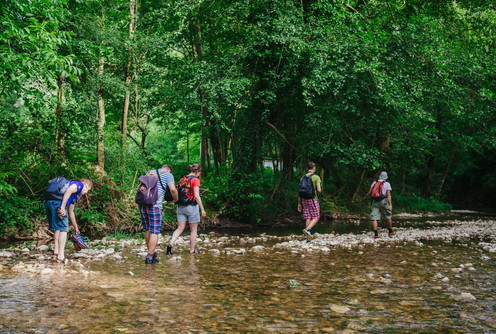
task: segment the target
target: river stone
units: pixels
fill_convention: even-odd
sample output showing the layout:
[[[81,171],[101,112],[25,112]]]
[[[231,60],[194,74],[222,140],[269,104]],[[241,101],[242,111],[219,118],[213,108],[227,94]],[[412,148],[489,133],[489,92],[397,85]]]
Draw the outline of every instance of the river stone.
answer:
[[[265,247],[261,245],[255,245],[257,246],[253,246],[251,249],[254,251],[261,251],[265,249]]]
[[[44,268],[46,269],[41,270],[40,274],[43,275],[53,274],[55,272],[54,270],[49,268]]]
[[[453,296],[452,298],[460,301],[472,301],[476,300],[476,296],[475,298],[471,293],[461,293],[461,294],[457,296]]]
[[[369,293],[374,294],[386,294],[387,292],[387,291],[380,289],[377,289],[373,290]]]
[[[14,255],[14,253],[6,251],[0,251],[0,257],[9,258],[13,257]]]
[[[392,282],[392,280],[382,277],[381,278],[380,276],[379,281],[385,284],[391,284]]]
[[[39,245],[41,246],[37,247],[37,250],[40,251],[47,251],[49,249],[48,245]]]
[[[207,251],[211,253],[215,255],[216,255],[220,254],[220,250],[218,249],[211,249]]]
[[[447,277],[445,277],[441,280],[444,282],[448,282],[451,280]]]
[[[337,313],[342,313],[340,314],[346,313],[350,311],[350,308],[346,307],[347,306],[332,305],[331,308],[331,310]]]
[[[233,249],[230,251],[231,253],[240,254],[245,254],[247,253],[246,249],[242,248],[238,249]]]
[[[73,253],[71,256],[74,258],[80,258],[87,259],[92,257],[89,254],[80,252],[76,252],[78,253]]]

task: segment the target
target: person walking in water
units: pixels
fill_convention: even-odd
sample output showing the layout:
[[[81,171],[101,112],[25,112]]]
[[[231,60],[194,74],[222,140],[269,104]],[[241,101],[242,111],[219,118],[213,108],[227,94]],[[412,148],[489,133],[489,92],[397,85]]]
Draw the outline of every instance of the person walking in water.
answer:
[[[172,173],[172,167],[166,163],[160,169],[148,171],[147,175],[153,176],[157,177],[157,185],[158,199],[154,205],[139,205],[141,221],[143,227],[145,231],[145,241],[147,248],[147,254],[145,260],[145,264],[154,264],[160,262],[157,258],[156,248],[158,243],[158,237],[161,232],[163,221],[162,217],[164,197],[168,189],[172,198],[172,202],[176,202],[178,199],[178,194],[176,189]]]
[[[201,219],[206,217],[206,213],[202,201],[200,194],[200,183],[199,176],[202,170],[200,164],[193,164],[188,166],[189,174],[185,176],[179,181],[178,186],[179,199],[177,203],[177,221],[178,227],[173,233],[170,243],[167,247],[167,254],[173,254],[172,250],[178,238],[184,230],[188,221],[190,230],[190,243],[189,247],[192,254],[199,253],[199,251],[195,249],[196,245],[197,233],[198,225]]]
[[[312,237],[312,233],[311,229],[317,224],[320,218],[320,209],[319,198],[322,192],[321,185],[321,178],[315,174],[316,170],[316,166],[314,162],[310,162],[307,167],[307,173],[301,178],[300,183],[298,201],[298,211],[303,212],[303,216],[305,220],[305,227],[302,232],[307,235],[307,241]]]
[[[53,251],[55,260],[60,263],[68,263],[65,254],[65,247],[67,239],[68,227],[69,218],[74,228],[74,234],[80,234],[74,210],[77,201],[81,195],[85,194],[91,189],[93,184],[91,180],[87,178],[79,180],[68,180],[64,185],[60,184],[63,193],[56,194],[47,190],[45,194],[45,203],[44,203],[49,224],[49,229],[54,232],[54,244]],[[55,179],[50,182],[56,182]],[[60,177],[57,179],[65,179]]]
[[[387,221],[388,227],[388,236],[392,237],[396,235],[392,228],[392,211],[393,207],[392,202],[392,196],[391,194],[392,188],[389,182],[387,182],[388,176],[387,172],[382,171],[377,181],[374,181],[371,185],[368,194],[372,197],[371,210],[371,218],[374,235],[373,237],[377,239],[379,238],[378,229],[378,223],[381,219],[381,215],[384,216]]]

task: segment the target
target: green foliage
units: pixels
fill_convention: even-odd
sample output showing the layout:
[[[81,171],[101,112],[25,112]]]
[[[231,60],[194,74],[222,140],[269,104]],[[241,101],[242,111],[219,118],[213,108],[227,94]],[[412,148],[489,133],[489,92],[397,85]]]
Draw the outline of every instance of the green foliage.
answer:
[[[40,216],[43,217],[44,212],[44,208],[39,201],[30,198],[13,195],[9,195],[6,197],[0,197],[0,236],[11,237],[18,235],[19,231],[26,232],[34,232],[33,228],[36,226],[35,221],[40,220]]]
[[[269,202],[270,194],[272,187],[272,178],[266,175],[254,174],[245,174],[239,178],[235,177],[231,174],[226,174],[222,176],[212,176],[204,180],[202,185],[205,196],[205,201],[209,208],[217,212],[221,215],[245,221],[254,222],[259,221],[261,215],[266,214]]]
[[[452,210],[452,206],[450,204],[441,202],[439,200],[431,198],[429,199],[413,195],[414,196],[407,196],[399,194],[395,194],[393,203],[395,211],[408,212],[414,213],[431,212],[446,212]]]
[[[10,195],[14,195],[17,193],[17,189],[6,181],[7,177],[13,173],[0,173],[0,197],[5,197]]]
[[[186,164],[200,162],[205,166],[204,190],[208,213],[255,221],[261,216],[295,211],[296,176],[307,161],[315,161],[323,170],[324,197],[322,201],[324,210],[362,211],[367,181],[384,168],[390,173],[395,189],[403,188],[420,195],[406,200],[406,207],[430,207],[438,204],[422,204],[422,198],[446,198],[453,202],[493,205],[495,189],[493,159],[496,148],[495,100],[496,83],[494,79],[496,10],[489,1],[389,1],[387,6],[379,1],[298,1],[276,0],[139,1],[133,16],[128,1],[7,0],[0,3],[0,137],[0,196],[24,199],[23,205],[39,201],[47,181],[58,174],[77,179],[87,175],[98,182],[77,211],[83,227],[104,231],[133,230],[140,222],[133,199],[138,176],[167,162],[173,166],[176,179],[187,173]],[[97,162],[97,144],[104,145],[105,171],[94,172],[90,167]],[[97,129],[99,107],[105,107],[105,125],[102,137]],[[122,134],[124,96],[130,97],[126,131]],[[0,231],[27,225],[25,217],[19,222],[3,222]],[[459,182],[469,184],[470,197],[457,191]],[[168,208],[163,215],[171,226],[175,221],[173,209]],[[262,161],[272,160],[276,170],[262,170]]]

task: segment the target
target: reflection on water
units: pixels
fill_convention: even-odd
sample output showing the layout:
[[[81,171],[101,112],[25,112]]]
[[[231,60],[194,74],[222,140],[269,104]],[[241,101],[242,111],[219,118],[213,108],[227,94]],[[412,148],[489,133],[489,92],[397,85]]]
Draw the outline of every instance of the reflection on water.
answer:
[[[495,275],[496,265],[495,256],[471,245],[471,241],[456,243],[426,241],[422,244],[386,241],[357,248],[334,248],[327,252],[298,252],[271,246],[277,241],[261,238],[266,250],[239,255],[222,252],[193,255],[181,251],[171,256],[160,254],[161,263],[154,265],[144,265],[143,258],[130,249],[123,252],[121,261],[109,257],[96,261],[81,260],[85,270],[74,270],[70,267],[52,265],[53,271],[47,274],[10,270],[10,266],[0,264],[0,333],[496,333]],[[361,221],[347,228],[368,229]],[[414,223],[406,220],[398,223],[404,228]],[[214,244],[224,237],[209,236]],[[326,223],[319,226],[319,233],[325,233]]]

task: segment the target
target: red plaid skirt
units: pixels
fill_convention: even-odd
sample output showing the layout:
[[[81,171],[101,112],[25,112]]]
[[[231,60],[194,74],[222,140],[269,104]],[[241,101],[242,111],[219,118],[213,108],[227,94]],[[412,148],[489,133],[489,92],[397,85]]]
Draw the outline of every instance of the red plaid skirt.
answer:
[[[302,208],[304,219],[319,219],[320,217],[320,205],[318,200],[316,199],[301,199]]]

